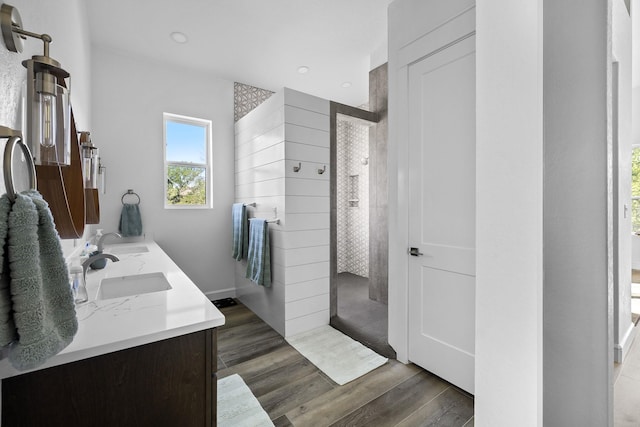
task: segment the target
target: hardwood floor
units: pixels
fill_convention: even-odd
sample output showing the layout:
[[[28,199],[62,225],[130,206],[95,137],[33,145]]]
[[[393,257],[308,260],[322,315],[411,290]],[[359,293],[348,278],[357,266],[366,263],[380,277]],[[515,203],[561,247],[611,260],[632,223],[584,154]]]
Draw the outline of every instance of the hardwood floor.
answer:
[[[282,337],[242,304],[221,309],[226,318],[226,325],[218,329],[219,379],[237,373],[242,377],[276,426],[403,426],[473,426],[473,397],[439,378],[413,365],[405,365],[393,359],[383,366],[343,386],[337,385],[286,342]]]

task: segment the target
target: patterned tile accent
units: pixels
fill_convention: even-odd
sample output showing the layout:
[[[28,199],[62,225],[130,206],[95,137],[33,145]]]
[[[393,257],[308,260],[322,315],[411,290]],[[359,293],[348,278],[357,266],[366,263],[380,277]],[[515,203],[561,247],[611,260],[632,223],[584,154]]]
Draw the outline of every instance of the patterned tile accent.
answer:
[[[258,106],[272,95],[274,92],[244,84],[236,82],[234,82],[234,120],[236,122]]]
[[[368,159],[369,153],[369,127],[343,120],[338,120],[337,125],[337,236],[337,273],[348,272],[364,277],[369,277],[369,166],[362,163],[363,159]]]

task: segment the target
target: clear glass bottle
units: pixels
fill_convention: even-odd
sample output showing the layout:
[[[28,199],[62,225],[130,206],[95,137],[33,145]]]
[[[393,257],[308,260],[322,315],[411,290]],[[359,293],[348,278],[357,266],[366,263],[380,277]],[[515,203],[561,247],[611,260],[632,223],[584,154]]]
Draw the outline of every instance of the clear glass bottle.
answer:
[[[74,298],[75,303],[77,304],[85,302],[88,300],[88,296],[84,280],[83,273],[83,268],[78,265],[72,265],[70,268],[70,277],[71,287]]]

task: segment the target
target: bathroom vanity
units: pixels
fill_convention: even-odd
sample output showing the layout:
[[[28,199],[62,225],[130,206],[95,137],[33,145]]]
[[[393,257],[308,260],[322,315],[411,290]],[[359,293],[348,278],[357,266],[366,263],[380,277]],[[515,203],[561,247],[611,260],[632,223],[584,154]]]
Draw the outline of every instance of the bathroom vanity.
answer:
[[[165,425],[170,426],[214,426],[216,422],[216,327],[224,325],[224,317],[155,242],[145,242],[107,246],[104,251],[119,256],[120,261],[115,263],[109,261],[105,269],[87,272],[87,286],[89,301],[76,307],[79,329],[71,344],[36,370],[25,372],[16,371],[6,359],[0,360],[0,376],[2,380],[2,426],[60,425],[123,426]]]

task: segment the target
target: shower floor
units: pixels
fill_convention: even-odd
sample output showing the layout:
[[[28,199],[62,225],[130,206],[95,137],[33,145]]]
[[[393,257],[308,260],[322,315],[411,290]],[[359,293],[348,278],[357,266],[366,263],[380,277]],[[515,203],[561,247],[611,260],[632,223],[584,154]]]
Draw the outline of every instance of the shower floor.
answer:
[[[387,306],[379,302],[369,299],[369,279],[349,273],[338,273],[337,278],[337,316],[331,319],[331,325],[342,332],[386,357],[395,359],[397,353],[388,345],[388,321]]]

